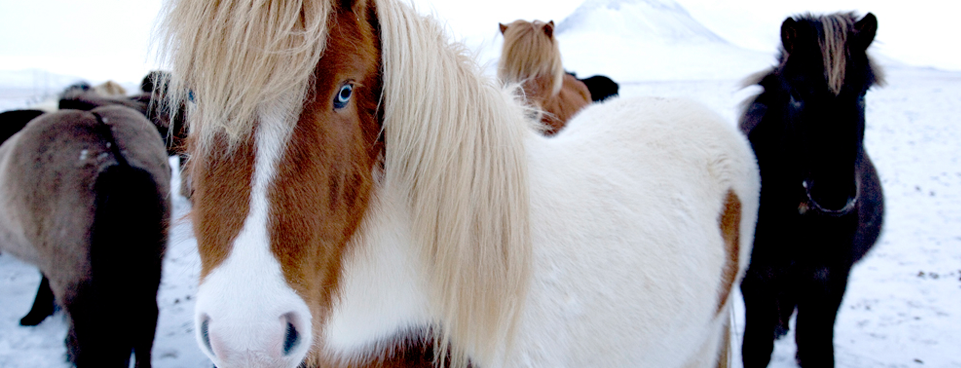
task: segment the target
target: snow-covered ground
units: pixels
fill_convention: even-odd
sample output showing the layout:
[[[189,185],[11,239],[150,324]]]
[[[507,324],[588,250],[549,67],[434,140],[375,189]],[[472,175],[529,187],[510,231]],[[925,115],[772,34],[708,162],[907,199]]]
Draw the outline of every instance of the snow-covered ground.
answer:
[[[872,252],[854,268],[848,290],[837,321],[835,342],[838,367],[961,367],[961,161],[961,126],[961,73],[908,67],[889,59],[880,58],[887,69],[887,86],[868,92],[866,146],[880,173],[886,196],[885,231]],[[757,90],[739,88],[742,77],[774,63],[774,44],[767,54],[741,49],[715,36],[668,0],[590,0],[557,26],[566,66],[584,76],[600,72],[621,81],[621,96],[685,96],[700,100],[735,123],[741,102]],[[176,219],[164,265],[164,275],[159,297],[161,313],[153,354],[155,368],[206,368],[212,366],[197,347],[193,337],[192,308],[199,262],[188,219],[189,203],[179,195],[173,198]],[[21,327],[16,323],[29,309],[40,278],[35,268],[0,254],[0,368],[64,368],[66,326],[61,312],[36,327]],[[0,110],[23,106],[24,86],[0,75]],[[795,367],[793,333],[778,341],[771,367],[782,368]],[[499,45],[489,45],[477,52],[481,62],[488,62],[499,53]],[[736,332],[743,328],[743,306],[736,305]],[[642,17],[655,27],[647,30],[629,20]],[[614,32],[604,32],[603,23],[624,27]]]

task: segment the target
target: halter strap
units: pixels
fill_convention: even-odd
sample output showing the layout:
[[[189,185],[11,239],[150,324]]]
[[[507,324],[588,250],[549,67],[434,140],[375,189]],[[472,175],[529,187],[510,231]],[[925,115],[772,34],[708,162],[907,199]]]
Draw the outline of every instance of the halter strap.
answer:
[[[803,214],[811,210],[826,215],[833,217],[839,217],[851,213],[854,209],[860,196],[860,182],[856,178],[855,183],[856,192],[854,197],[849,199],[845,205],[845,206],[837,210],[824,209],[816,200],[814,200],[810,192],[810,186],[807,179],[802,181],[802,186],[804,189],[806,200],[799,209],[799,213]]]

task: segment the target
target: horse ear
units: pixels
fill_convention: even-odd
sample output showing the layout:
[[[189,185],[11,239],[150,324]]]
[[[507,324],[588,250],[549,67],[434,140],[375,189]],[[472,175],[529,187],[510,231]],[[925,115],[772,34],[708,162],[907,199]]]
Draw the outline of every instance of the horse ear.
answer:
[[[793,50],[798,38],[797,22],[792,18],[788,17],[781,25],[781,39],[783,47],[786,52],[790,54]]]
[[[877,27],[878,27],[877,18],[871,13],[867,13],[861,20],[855,23],[854,28],[856,46],[862,51],[867,49],[873,41],[876,35]]]
[[[499,23],[499,27],[501,34],[504,34],[506,31],[508,27],[508,26],[501,23]]]
[[[551,20],[543,27],[544,31],[547,36],[553,38],[554,24],[553,20]]]

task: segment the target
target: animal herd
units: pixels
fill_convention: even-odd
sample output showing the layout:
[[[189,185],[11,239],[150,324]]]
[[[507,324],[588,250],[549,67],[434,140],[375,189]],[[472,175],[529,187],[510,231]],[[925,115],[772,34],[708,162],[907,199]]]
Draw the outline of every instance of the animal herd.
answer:
[[[18,110],[0,113],[0,251],[37,266],[43,277],[33,306],[19,323],[33,327],[61,308],[69,318],[68,361],[80,367],[149,366],[158,313],[156,298],[171,219],[169,155],[180,155],[201,265],[194,320],[198,346],[217,367],[558,367],[562,366],[729,367],[739,342],[744,368],[768,366],[775,341],[796,313],[797,363],[803,367],[833,367],[833,327],[852,265],[866,254],[882,231],[883,197],[879,178],[864,148],[866,91],[884,82],[882,73],[867,54],[878,27],[874,14],[797,15],[783,21],[778,65],[751,78],[763,90],[747,102],[737,128],[698,103],[682,99],[617,97],[619,84],[602,75],[581,80],[563,68],[553,22],[519,20],[499,26],[504,42],[495,84],[455,45],[448,44],[440,23],[395,0],[271,1],[260,7],[244,1],[169,0],[162,41],[172,71],[148,74],[137,94],[127,96],[118,85],[73,85],[63,93],[56,111]],[[732,343],[731,318],[735,286],[741,289],[747,311],[743,341]]]

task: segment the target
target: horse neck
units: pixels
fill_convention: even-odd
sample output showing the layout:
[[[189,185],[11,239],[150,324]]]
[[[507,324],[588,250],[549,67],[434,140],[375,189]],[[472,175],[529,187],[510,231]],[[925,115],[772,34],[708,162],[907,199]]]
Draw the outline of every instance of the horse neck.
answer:
[[[550,75],[538,75],[526,80],[521,84],[526,96],[529,100],[536,102],[541,107],[551,98],[555,96],[555,84],[554,77]]]

